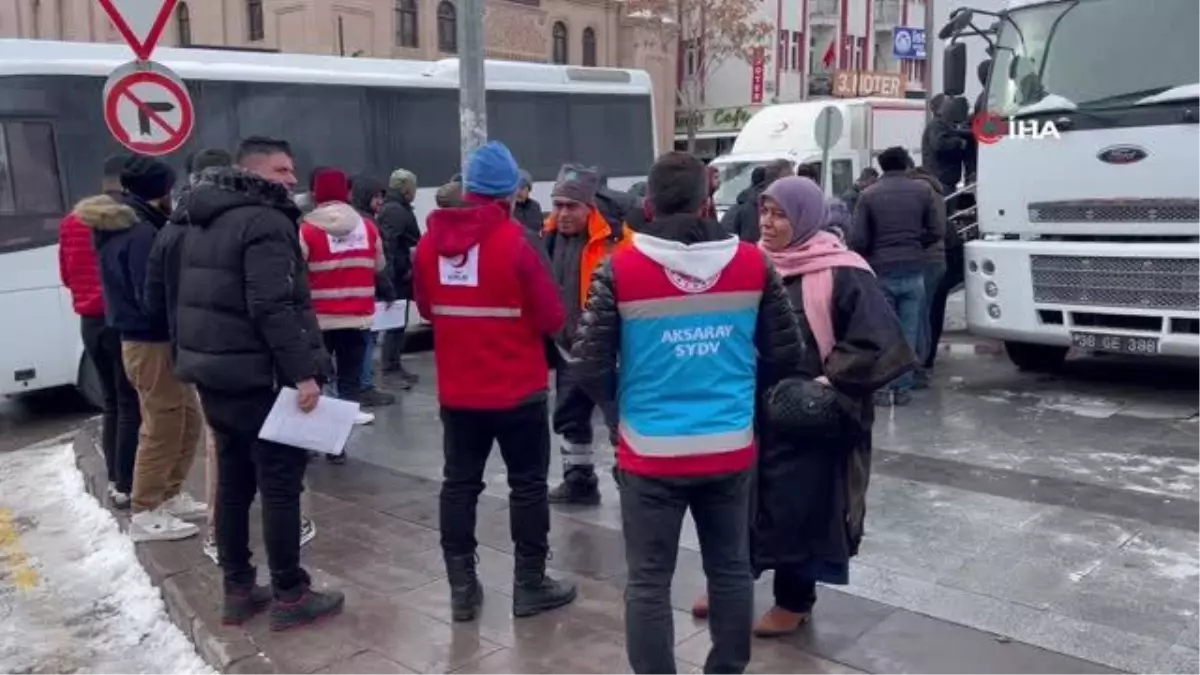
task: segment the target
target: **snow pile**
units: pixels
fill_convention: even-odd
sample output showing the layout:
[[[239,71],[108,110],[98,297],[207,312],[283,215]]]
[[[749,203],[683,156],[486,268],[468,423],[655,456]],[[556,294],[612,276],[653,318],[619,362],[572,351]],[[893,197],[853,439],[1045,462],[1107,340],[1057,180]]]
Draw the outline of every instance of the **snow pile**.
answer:
[[[185,636],[170,622],[160,595],[137,560],[132,542],[121,532],[115,519],[84,491],[83,479],[74,464],[73,450],[69,444],[24,450],[0,456],[0,524],[9,530],[0,534],[7,547],[0,547],[0,672],[212,673]],[[13,583],[14,560],[36,572],[35,584]]]

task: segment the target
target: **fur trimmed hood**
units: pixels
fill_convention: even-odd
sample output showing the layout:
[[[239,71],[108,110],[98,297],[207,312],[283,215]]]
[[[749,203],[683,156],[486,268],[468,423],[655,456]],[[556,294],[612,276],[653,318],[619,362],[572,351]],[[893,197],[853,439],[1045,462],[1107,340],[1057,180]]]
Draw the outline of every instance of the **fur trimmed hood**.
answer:
[[[115,231],[126,230],[132,227],[138,220],[137,212],[131,207],[115,199],[109,195],[105,194],[86,198],[77,203],[73,209],[73,214],[84,224],[91,229],[99,231]]]

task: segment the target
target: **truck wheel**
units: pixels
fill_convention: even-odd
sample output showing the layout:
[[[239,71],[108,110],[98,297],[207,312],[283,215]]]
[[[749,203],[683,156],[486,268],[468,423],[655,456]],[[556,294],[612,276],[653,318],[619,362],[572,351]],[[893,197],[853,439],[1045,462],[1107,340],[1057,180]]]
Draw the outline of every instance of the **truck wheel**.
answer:
[[[85,352],[81,357],[78,372],[76,389],[86,402],[97,409],[103,409],[103,389],[99,375],[92,361]]]
[[[1009,341],[1005,341],[1006,352],[1009,358],[1020,370],[1024,371],[1044,373],[1057,371],[1062,365],[1068,352],[1068,347],[1046,345]]]

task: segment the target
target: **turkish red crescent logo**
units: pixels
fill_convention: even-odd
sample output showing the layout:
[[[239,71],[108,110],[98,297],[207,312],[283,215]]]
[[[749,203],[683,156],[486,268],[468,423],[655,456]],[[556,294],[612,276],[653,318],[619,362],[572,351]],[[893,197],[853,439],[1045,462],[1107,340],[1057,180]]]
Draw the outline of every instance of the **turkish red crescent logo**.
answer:
[[[997,115],[989,113],[984,113],[976,116],[972,123],[972,130],[977,142],[984,144],[994,144],[1008,134],[1008,125],[1005,119]]]

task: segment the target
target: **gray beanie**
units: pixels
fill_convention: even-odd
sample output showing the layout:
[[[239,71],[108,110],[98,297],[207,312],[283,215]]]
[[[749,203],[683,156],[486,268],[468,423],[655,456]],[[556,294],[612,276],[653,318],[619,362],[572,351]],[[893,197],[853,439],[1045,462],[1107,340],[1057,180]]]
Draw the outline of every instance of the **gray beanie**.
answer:
[[[528,171],[522,170],[520,172],[520,179],[522,187],[532,188],[532,184],[533,182],[531,174]]]
[[[600,185],[599,174],[595,169],[572,164],[568,164],[561,168],[555,185],[552,192],[552,197],[559,197],[587,204],[593,204]]]

